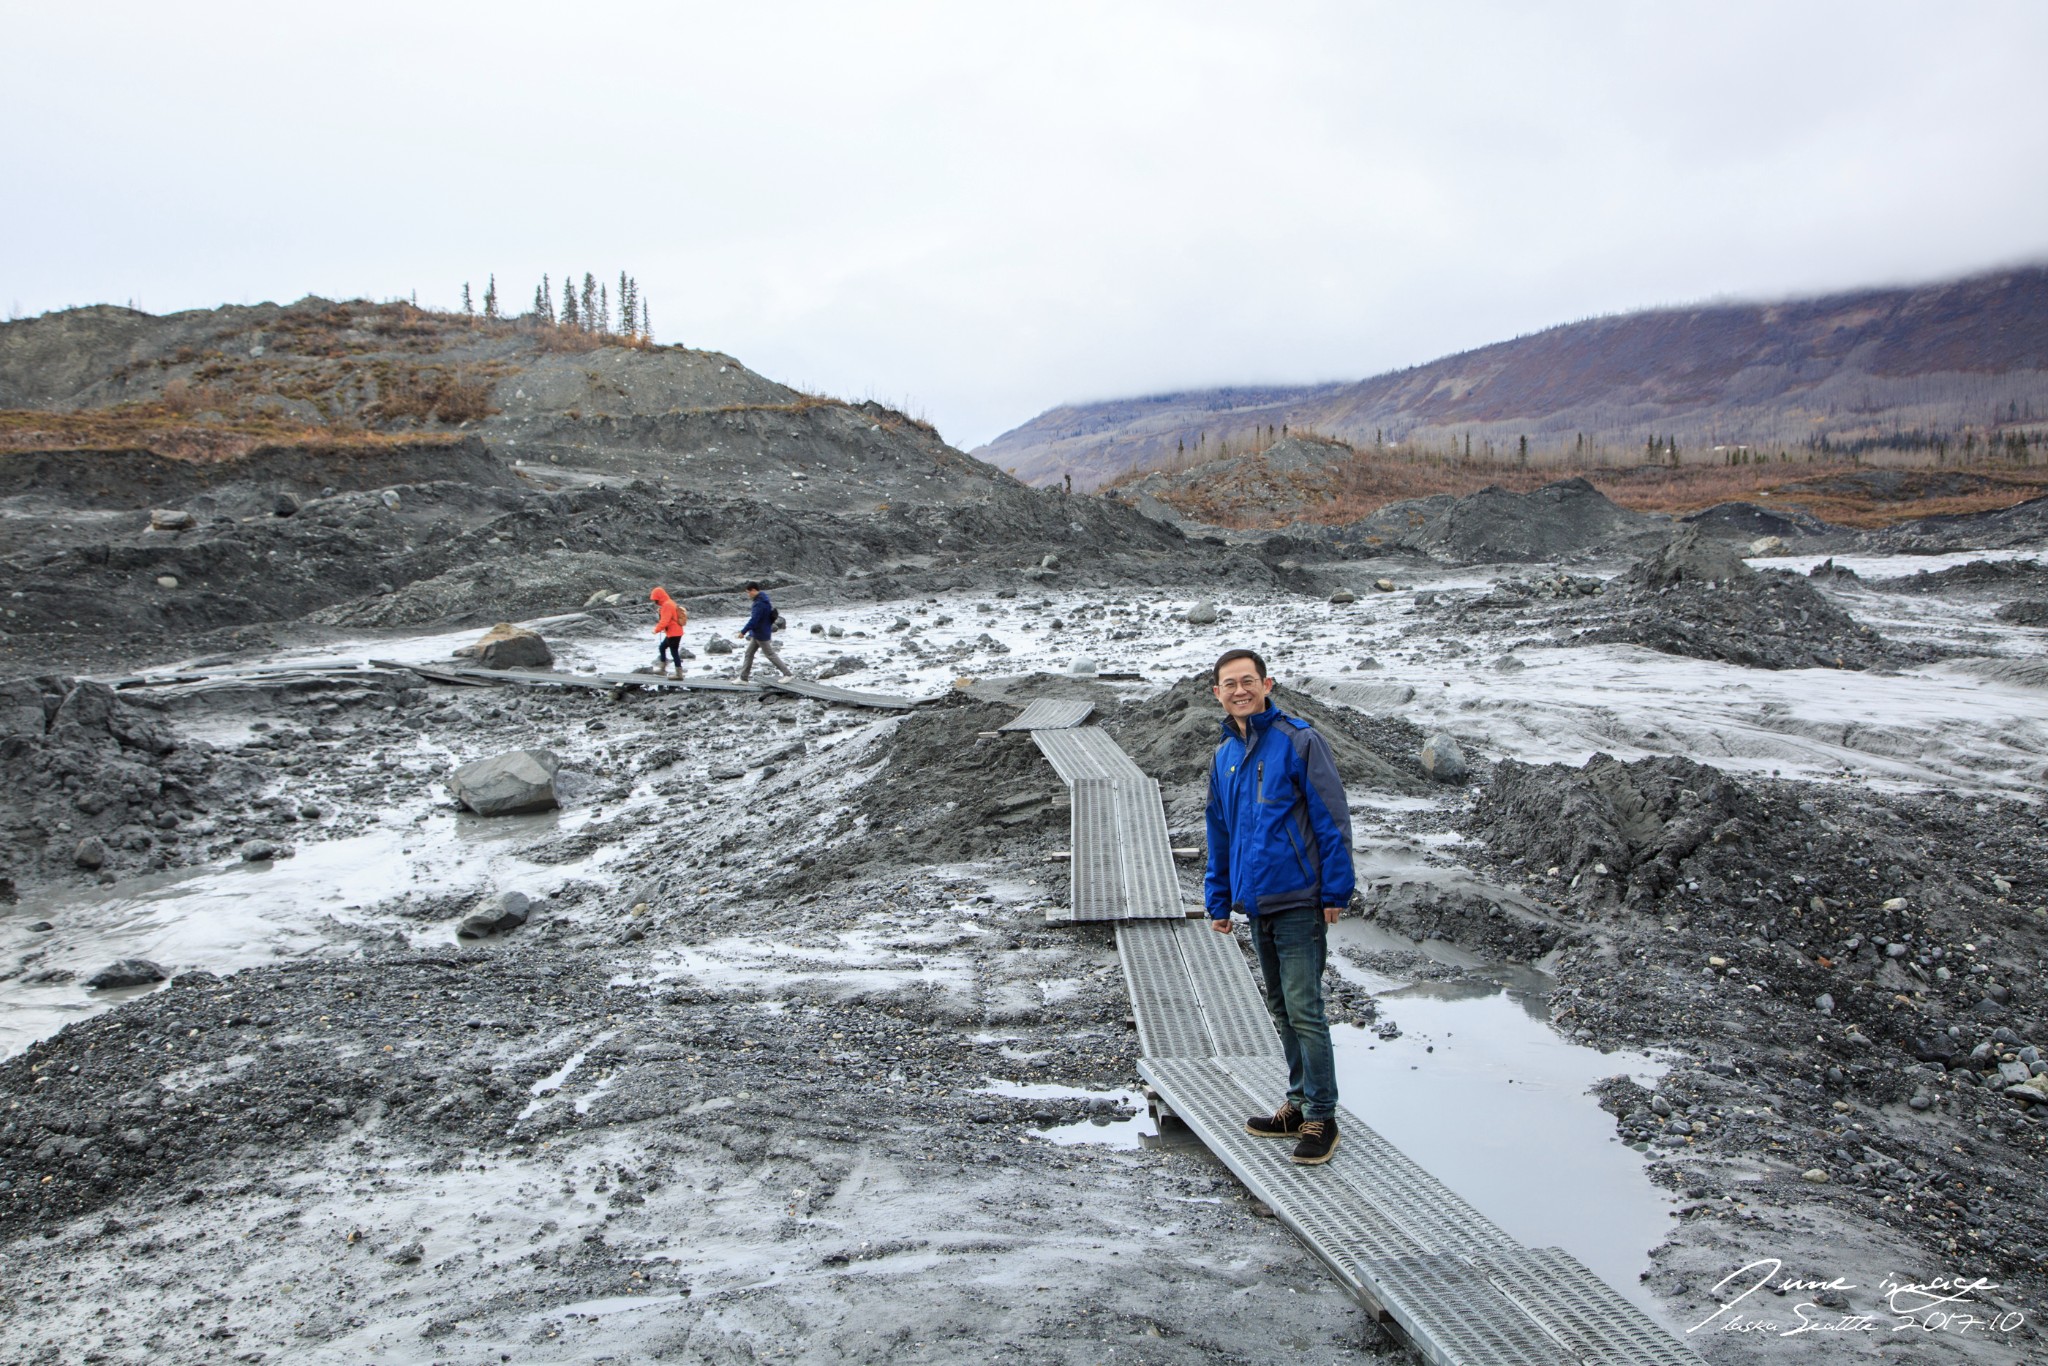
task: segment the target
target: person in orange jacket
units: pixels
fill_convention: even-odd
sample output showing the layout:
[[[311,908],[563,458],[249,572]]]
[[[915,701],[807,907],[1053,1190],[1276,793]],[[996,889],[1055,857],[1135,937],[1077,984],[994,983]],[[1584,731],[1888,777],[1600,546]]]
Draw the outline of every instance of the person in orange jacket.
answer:
[[[683,676],[681,644],[687,621],[687,611],[673,600],[661,586],[652,588],[649,599],[657,605],[658,619],[653,629],[661,638],[656,671],[666,678],[668,661],[673,660],[674,678],[680,680]]]

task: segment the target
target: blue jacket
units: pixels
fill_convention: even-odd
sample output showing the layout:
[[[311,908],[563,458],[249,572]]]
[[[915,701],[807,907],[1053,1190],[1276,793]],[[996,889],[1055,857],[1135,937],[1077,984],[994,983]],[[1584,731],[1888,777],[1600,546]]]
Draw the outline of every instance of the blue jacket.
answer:
[[[750,616],[742,634],[763,643],[770,641],[773,633],[775,612],[768,594],[763,590],[754,597]]]
[[[1240,737],[1229,717],[1222,722],[1222,738],[1210,767],[1207,809],[1208,862],[1204,905],[1211,919],[1225,919],[1233,910],[1252,917],[1298,908],[1347,905],[1355,887],[1350,820],[1344,790],[1327,742],[1305,721],[1287,715],[1269,702],[1266,710],[1248,719],[1249,740]]]

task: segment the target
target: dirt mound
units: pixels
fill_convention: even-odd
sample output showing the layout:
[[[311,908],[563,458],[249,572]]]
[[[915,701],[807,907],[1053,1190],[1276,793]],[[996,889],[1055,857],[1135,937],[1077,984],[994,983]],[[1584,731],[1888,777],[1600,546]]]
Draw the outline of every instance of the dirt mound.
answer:
[[[0,682],[0,827],[8,885],[132,874],[208,857],[208,837],[217,833],[211,812],[239,810],[263,783],[259,769],[202,743],[182,743],[163,719],[99,684],[45,676]]]
[[[1665,653],[1769,669],[1896,667],[1940,657],[1938,649],[1891,643],[1822,596],[1805,578],[1777,571],[1760,573],[1747,566],[1733,547],[1688,527],[1610,586],[1606,592],[1560,614],[1559,622],[1581,627],[1580,641],[1636,644]]]
[[[1658,590],[1684,583],[1756,585],[1760,578],[1735,549],[1726,542],[1706,537],[1696,526],[1689,526],[1674,535],[1666,545],[1637,562],[1628,574],[1628,581],[1643,588]]]
[[[1515,761],[1502,761],[1473,814],[1472,825],[1496,852],[1513,851],[1518,862],[1541,871],[1555,865],[1582,907],[1615,901],[1634,907],[1650,903],[1676,885],[1686,861],[1704,844],[1740,834],[1744,818],[1756,819],[1757,805],[1739,785],[1716,770],[1682,758],[1659,758],[1625,764],[1602,753],[1577,770],[1558,765],[1535,767]]]
[[[1750,502],[1727,502],[1683,517],[1682,521],[1711,535],[1747,542],[1773,536],[1789,541],[1810,537],[1839,535],[1842,530],[1798,509],[1767,509]]]
[[[1945,593],[1960,589],[2029,589],[2048,587],[2048,565],[2030,560],[1975,561],[1937,571],[1920,571],[1914,574],[1867,580],[1868,586],[1878,591],[1912,594]]]
[[[1451,563],[1534,562],[1621,548],[1664,533],[1667,518],[1621,509],[1584,478],[1571,478],[1522,494],[1494,486],[1457,498],[1442,496],[1394,504],[1335,531],[1342,543],[1370,543],[1382,552],[1411,549]]]
[[[1221,714],[1206,674],[1185,677],[1163,695],[1126,704],[1105,722],[1105,726],[1142,770],[1169,784],[1203,783],[1220,737]],[[1424,734],[1410,723],[1393,718],[1369,716],[1351,709],[1325,704],[1308,694],[1282,687],[1274,692],[1275,701],[1284,711],[1311,722],[1330,744],[1341,776],[1349,786],[1398,791],[1418,791],[1425,788],[1417,756]]]
[[[866,827],[837,851],[829,876],[842,877],[864,864],[942,864],[987,857],[1016,837],[1056,833],[1065,842],[1066,788],[1025,732],[983,737],[1015,716],[1014,706],[980,701],[957,691],[906,716],[879,748],[879,759],[852,798]]]

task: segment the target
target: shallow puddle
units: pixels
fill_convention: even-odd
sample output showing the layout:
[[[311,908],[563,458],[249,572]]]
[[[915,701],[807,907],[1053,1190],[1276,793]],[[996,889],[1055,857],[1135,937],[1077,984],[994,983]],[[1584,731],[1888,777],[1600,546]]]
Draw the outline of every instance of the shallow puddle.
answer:
[[[195,970],[225,973],[272,960],[314,953],[357,938],[371,925],[415,944],[453,942],[453,920],[420,922],[379,915],[374,907],[406,894],[433,895],[512,888],[543,897],[572,876],[589,877],[590,865],[545,866],[528,863],[517,854],[545,835],[572,830],[591,818],[585,811],[485,819],[439,807],[390,813],[362,834],[296,844],[294,857],[257,863],[229,861],[147,875],[91,890],[24,899],[0,917],[0,962],[25,964],[21,975],[0,985],[0,1057],[12,1056],[36,1039],[149,989],[108,991],[86,989],[84,979],[117,959],[146,958],[170,974]],[[45,932],[29,928],[40,921],[54,926]]]
[[[1668,1236],[1674,1199],[1649,1181],[1644,1159],[1617,1140],[1613,1122],[1588,1090],[1596,1081],[1623,1073],[1648,1086],[1665,1070],[1657,1058],[1641,1053],[1604,1053],[1563,1040],[1546,1024],[1545,975],[1523,968],[1444,982],[1421,982],[1379,995],[1381,1018],[1400,1025],[1400,1037],[1388,1040],[1361,1026],[1341,1025],[1332,1029],[1342,1104],[1526,1246],[1560,1246],[1649,1312],[1661,1312],[1638,1283],[1650,1251]],[[1368,983],[1373,976],[1344,963],[1346,977]]]

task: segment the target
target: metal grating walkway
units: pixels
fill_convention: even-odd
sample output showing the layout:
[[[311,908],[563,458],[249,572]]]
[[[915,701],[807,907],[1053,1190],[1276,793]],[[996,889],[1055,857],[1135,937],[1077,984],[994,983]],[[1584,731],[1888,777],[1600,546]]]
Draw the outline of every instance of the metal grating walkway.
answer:
[[[1071,782],[1071,883],[1069,920],[1104,921],[1184,916],[1156,780],[1142,779],[1135,783],[1104,778],[1082,778]]]
[[[1033,701],[1013,720],[998,728],[1001,731],[1025,731],[1066,729],[1080,726],[1092,712],[1094,703],[1084,700],[1037,699]]]
[[[1434,1366],[1703,1366],[1701,1359],[1569,1255],[1558,1249],[1526,1249],[1354,1115],[1339,1108],[1339,1150],[1320,1168],[1289,1162],[1289,1144],[1247,1134],[1244,1119],[1276,1109],[1286,1096],[1286,1072],[1274,1026],[1236,937],[1182,917],[1159,791],[1107,734],[1094,727],[1025,728],[1036,702],[1011,727],[1031,730],[1034,741],[1072,790],[1072,915],[1075,920],[1117,920],[1117,944],[1139,1036],[1141,1073],[1161,1099],[1375,1316],[1395,1324],[1415,1351]]]
[[[912,699],[855,691],[799,678],[764,679],[764,686],[768,689],[821,701],[889,710],[909,711],[917,705]]]
[[[1107,778],[1134,782],[1147,778],[1105,732],[1095,726],[1031,731],[1034,742],[1052,765],[1063,781],[1071,784],[1082,778]]]

